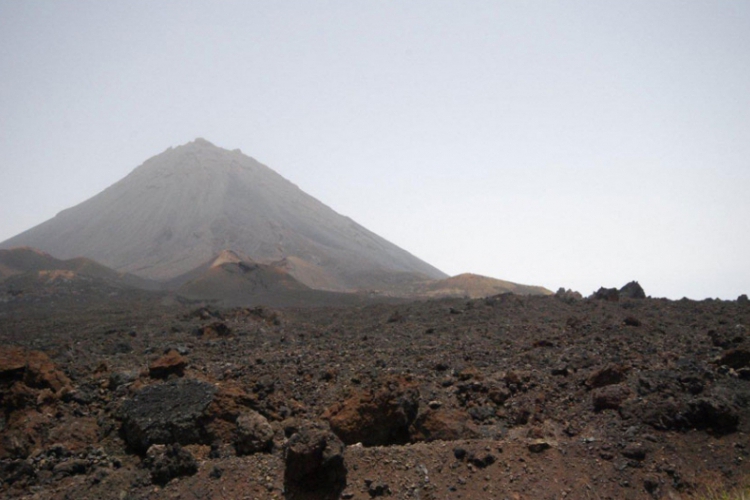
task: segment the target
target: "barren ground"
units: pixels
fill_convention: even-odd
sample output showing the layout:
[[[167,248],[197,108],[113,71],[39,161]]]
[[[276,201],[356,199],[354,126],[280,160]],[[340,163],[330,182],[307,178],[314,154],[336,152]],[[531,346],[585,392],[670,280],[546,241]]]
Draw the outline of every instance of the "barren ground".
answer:
[[[0,304],[0,495],[10,498],[154,498],[401,498],[428,499],[689,498],[705,485],[732,486],[747,477],[750,422],[750,305],[745,302],[631,299],[616,302],[505,295],[485,299],[434,301],[360,307],[307,309],[200,309],[198,304],[181,304],[156,294],[100,290],[97,296],[66,293],[8,296]],[[310,457],[314,480],[296,484],[288,460],[308,428],[328,436],[322,469]],[[163,429],[134,415],[152,410],[144,402],[150,387],[163,387],[168,401],[154,400],[153,412],[165,411]],[[194,415],[180,393],[192,379],[205,402]]]

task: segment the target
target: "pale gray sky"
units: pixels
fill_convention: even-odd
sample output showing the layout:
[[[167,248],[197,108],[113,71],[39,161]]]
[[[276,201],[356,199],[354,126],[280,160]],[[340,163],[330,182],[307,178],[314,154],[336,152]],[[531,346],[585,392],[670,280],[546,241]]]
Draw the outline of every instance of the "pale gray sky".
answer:
[[[328,205],[448,273],[472,272],[553,289],[564,286],[589,294],[601,285],[620,286],[636,278],[652,296],[734,298],[750,289],[750,2],[740,1],[356,1],[0,1],[0,242],[103,190],[159,151],[202,137],[228,149],[241,148]]]

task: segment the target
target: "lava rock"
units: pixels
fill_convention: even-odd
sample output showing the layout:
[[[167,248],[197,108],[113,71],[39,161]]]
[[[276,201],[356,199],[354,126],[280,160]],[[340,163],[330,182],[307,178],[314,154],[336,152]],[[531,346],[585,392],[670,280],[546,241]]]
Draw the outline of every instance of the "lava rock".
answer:
[[[616,384],[624,381],[630,369],[629,367],[621,365],[610,365],[598,370],[597,370],[587,379],[586,384],[588,387],[593,389]]]
[[[624,325],[636,327],[641,326],[642,322],[637,318],[633,316],[627,316],[623,321]]]
[[[258,413],[248,409],[247,412],[238,417],[236,424],[235,446],[238,455],[244,455],[269,451],[272,447],[274,432],[267,419]]]
[[[592,398],[594,409],[597,411],[601,411],[607,409],[617,410],[621,407],[622,403],[632,396],[632,392],[628,386],[623,384],[616,384],[598,388],[592,391]]]
[[[744,347],[740,347],[735,349],[731,349],[723,354],[716,364],[725,365],[735,369],[738,369],[750,366],[750,349]]]
[[[153,361],[149,367],[149,376],[153,378],[159,378],[164,379],[173,374],[182,377],[188,362],[189,361],[175,350],[170,350],[168,353],[154,361]]]
[[[290,437],[284,448],[285,474],[285,487],[288,492],[317,492],[321,498],[337,498],[346,486],[346,468],[344,462],[344,445],[338,437],[329,430],[314,426],[304,426]]]
[[[648,450],[642,444],[638,443],[631,443],[624,448],[621,452],[624,457],[639,461],[645,460]]]
[[[54,466],[53,473],[57,476],[63,477],[84,474],[86,474],[90,465],[88,461],[84,459],[72,459],[61,462]]]
[[[478,468],[482,469],[487,467],[495,463],[496,459],[494,455],[487,453],[482,456],[478,456],[473,454],[469,455],[467,459],[468,462]]]
[[[0,462],[0,477],[6,484],[25,483],[33,481],[36,477],[36,472],[32,464],[25,460],[5,460]]]
[[[645,299],[646,295],[643,289],[637,281],[631,281],[622,287],[619,291],[619,296],[623,298],[636,299]]]
[[[365,480],[365,484],[368,489],[368,494],[373,498],[387,495],[391,495],[391,491],[389,485],[381,481],[377,481]]]
[[[177,477],[193,475],[198,471],[198,464],[193,455],[178,444],[173,444],[169,445],[154,445],[149,448],[143,465],[150,470],[151,478],[154,483],[163,486],[172,479]]]
[[[527,446],[529,451],[533,453],[540,453],[550,448],[551,448],[551,444],[547,441],[543,439],[537,439],[530,442]]]
[[[124,372],[115,372],[110,374],[108,386],[110,390],[114,390],[122,386],[127,385],[137,380],[138,376],[138,371],[126,371]]]
[[[595,292],[592,297],[593,299],[602,300],[610,302],[615,302],[619,301],[619,291],[615,288],[608,288],[600,287],[600,289]]]
[[[686,414],[687,419],[691,426],[698,429],[708,429],[719,435],[729,434],[736,431],[739,423],[739,413],[736,407],[728,401],[720,396],[712,395],[713,396],[702,397],[690,402]]]
[[[438,440],[447,441],[452,441],[462,439],[474,439],[479,437],[479,432],[467,413],[461,410],[441,409],[429,410],[419,415],[410,428],[411,441],[434,441]]]
[[[582,296],[579,292],[569,289],[565,290],[567,289],[560,287],[555,294],[555,298],[559,299],[565,303],[571,304],[577,301],[582,300]]]
[[[36,389],[43,389],[48,388],[56,392],[70,385],[70,381],[66,375],[56,367],[45,353],[38,351],[32,351],[12,346],[0,346],[0,380],[20,380],[28,387]]]
[[[211,384],[195,380],[179,380],[146,387],[124,403],[119,412],[122,423],[122,433],[128,445],[137,452],[145,453],[152,444],[182,444],[205,443],[209,442],[205,426],[207,418],[205,411],[212,401],[217,389]]]
[[[409,429],[418,414],[419,392],[417,388],[401,380],[392,380],[385,383],[379,391],[359,394],[342,403],[336,404],[325,411],[323,418],[329,421],[332,430],[347,444],[361,443],[366,446],[403,444],[409,441]]]
[[[209,339],[213,338],[222,337],[227,337],[231,335],[232,331],[225,323],[221,322],[215,322],[211,324],[201,327],[197,331],[197,335],[201,337]]]

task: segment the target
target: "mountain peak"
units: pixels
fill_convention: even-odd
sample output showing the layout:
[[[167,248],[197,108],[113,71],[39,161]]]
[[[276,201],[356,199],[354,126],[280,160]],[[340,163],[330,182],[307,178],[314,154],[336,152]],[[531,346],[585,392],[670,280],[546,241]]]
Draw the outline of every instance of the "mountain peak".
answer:
[[[144,278],[165,281],[181,276],[209,262],[251,261],[260,264],[271,264],[285,258],[294,263],[291,275],[306,285],[338,291],[362,289],[391,289],[394,283],[445,277],[443,273],[335,211],[304,192],[277,173],[248,156],[218,147],[203,138],[197,139],[147,160],[126,177],[92,198],[63,212],[46,222],[0,244],[0,248],[24,245],[42,249],[57,258],[89,257],[119,272],[128,272]]]
[[[201,137],[199,137],[186,144],[187,145],[193,145],[203,147],[211,147],[218,148],[214,144],[207,140]]]

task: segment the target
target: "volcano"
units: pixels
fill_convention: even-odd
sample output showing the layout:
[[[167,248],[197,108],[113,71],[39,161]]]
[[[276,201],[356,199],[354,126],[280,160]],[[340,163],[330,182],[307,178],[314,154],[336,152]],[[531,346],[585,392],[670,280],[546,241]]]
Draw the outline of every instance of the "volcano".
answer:
[[[320,290],[347,291],[366,289],[387,290],[414,283],[445,278],[442,272],[323,204],[271,169],[239,151],[220,148],[203,139],[197,139],[187,144],[169,149],[145,162],[124,178],[97,195],[41,224],[0,244],[0,248],[34,247],[61,259],[87,257],[117,271],[164,282],[189,273],[227,252],[243,255],[257,263],[283,269],[303,285]]]

